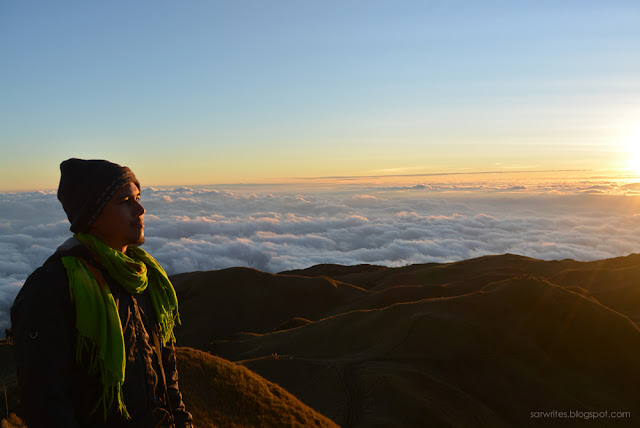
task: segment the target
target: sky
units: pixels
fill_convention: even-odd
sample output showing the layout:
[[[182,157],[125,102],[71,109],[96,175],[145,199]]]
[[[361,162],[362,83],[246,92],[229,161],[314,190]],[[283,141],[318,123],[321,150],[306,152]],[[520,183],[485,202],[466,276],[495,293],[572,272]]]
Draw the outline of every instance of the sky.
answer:
[[[7,0],[0,2],[0,192],[56,189],[61,161],[71,157],[108,159],[132,168],[145,186],[184,186],[239,183],[301,183],[308,178],[401,175],[490,171],[605,170],[623,174],[640,172],[640,5],[636,0],[576,1],[412,1],[406,0],[272,1],[83,1]]]

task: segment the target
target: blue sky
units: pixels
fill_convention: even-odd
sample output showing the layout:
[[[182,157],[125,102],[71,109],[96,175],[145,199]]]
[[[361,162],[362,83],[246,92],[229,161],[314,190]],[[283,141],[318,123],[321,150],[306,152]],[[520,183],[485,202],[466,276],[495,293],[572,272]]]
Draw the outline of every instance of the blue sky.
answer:
[[[147,184],[207,184],[233,182],[258,182],[304,176],[334,176],[502,170],[579,169],[625,169],[640,134],[640,4],[636,1],[312,1],[141,1],[55,1],[7,1],[0,3],[0,191],[57,187],[59,162],[69,157],[106,158],[132,167]]]

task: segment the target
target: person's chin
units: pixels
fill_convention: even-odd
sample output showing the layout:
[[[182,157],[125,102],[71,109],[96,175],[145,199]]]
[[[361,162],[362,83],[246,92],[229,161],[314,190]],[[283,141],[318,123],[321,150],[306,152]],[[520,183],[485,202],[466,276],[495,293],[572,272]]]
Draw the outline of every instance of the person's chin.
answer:
[[[145,241],[144,229],[142,228],[136,228],[135,232],[132,230],[130,235],[130,239],[129,241],[134,245],[142,245]]]
[[[144,234],[141,234],[137,241],[136,241],[135,245],[139,246],[145,243],[145,238]]]

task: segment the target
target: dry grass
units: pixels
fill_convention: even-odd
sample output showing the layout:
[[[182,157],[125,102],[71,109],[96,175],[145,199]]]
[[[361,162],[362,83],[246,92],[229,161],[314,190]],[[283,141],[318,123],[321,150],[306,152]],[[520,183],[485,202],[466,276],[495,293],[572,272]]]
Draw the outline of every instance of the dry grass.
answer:
[[[246,368],[200,351],[188,348],[177,348],[181,388],[185,400],[199,427],[338,427],[335,423],[310,408],[279,386],[257,375]]]
[[[1,427],[4,428],[25,428],[27,427],[24,423],[15,413],[11,413],[7,419],[2,419],[2,422]]]

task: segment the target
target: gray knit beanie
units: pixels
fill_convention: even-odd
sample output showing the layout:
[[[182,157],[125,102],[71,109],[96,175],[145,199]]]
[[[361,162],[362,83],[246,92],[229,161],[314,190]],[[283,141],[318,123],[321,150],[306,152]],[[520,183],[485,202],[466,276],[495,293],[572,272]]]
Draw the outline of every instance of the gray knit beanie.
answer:
[[[140,184],[130,168],[103,160],[85,160],[72,158],[60,163],[61,176],[57,195],[71,224],[71,232],[86,232],[115,192],[127,183],[132,182],[140,189]]]

